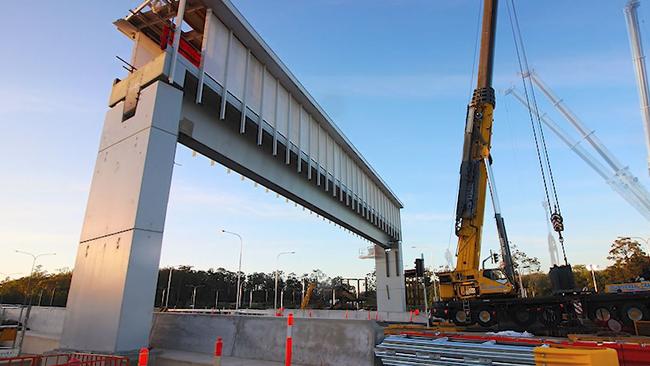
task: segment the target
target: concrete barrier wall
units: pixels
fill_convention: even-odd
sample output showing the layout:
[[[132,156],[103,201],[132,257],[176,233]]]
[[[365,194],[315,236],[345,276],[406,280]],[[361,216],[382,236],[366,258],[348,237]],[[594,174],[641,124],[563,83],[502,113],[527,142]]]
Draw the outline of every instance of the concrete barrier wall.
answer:
[[[172,313],[155,313],[151,333],[150,345],[157,348],[212,354],[216,338],[220,336],[224,341],[224,355],[227,356],[280,362],[284,361],[284,350],[286,335],[286,317],[202,314]],[[373,346],[378,343],[383,335],[382,329],[375,323],[374,319],[408,322],[409,313],[391,313],[356,311],[349,311],[345,320],[345,311],[313,310],[293,311],[296,317],[294,329],[294,363],[306,365],[374,365]],[[58,346],[58,338],[62,331],[66,308],[33,307],[28,324],[31,330],[28,334],[25,345],[25,351],[39,353]],[[9,319],[17,319],[19,315],[17,309],[7,309],[6,314]],[[370,314],[371,321],[366,320]]]
[[[62,331],[66,308],[57,307],[41,307],[33,306],[31,310],[27,324],[29,329],[36,332],[47,334],[60,334]],[[20,310],[15,308],[8,308],[4,310],[6,318],[13,320],[18,320],[20,315]]]
[[[427,319],[423,312],[416,316],[408,312],[392,312],[372,311],[358,310],[360,311],[330,310],[312,310],[308,309],[304,310],[292,310],[285,310],[285,314],[292,311],[296,317],[305,318],[337,319],[360,320],[373,320],[383,322],[394,322],[407,323],[409,322],[427,324]],[[270,316],[274,314],[273,310],[267,310]]]
[[[274,317],[190,314],[156,313],[154,319],[150,344],[155,348],[171,349],[209,354],[213,352],[215,339],[220,336],[224,342],[224,356],[248,358],[280,362],[284,361],[284,351],[286,335],[286,318]],[[373,348],[383,335],[382,329],[373,321],[348,320],[309,319],[297,318],[293,329],[294,363],[306,365],[374,365]]]
[[[296,309],[285,309],[283,316],[291,312],[298,318],[334,319],[363,320],[373,320],[383,322],[390,322],[427,324],[427,318],[423,311],[418,315],[408,312],[391,312],[356,310],[324,310],[308,309],[304,310]],[[273,309],[259,310],[254,310],[242,309],[239,314],[250,315],[275,316],[275,312]],[[211,314],[216,312],[211,309],[173,309],[168,312],[175,313],[200,313]],[[225,313],[232,313],[234,310],[224,310]]]

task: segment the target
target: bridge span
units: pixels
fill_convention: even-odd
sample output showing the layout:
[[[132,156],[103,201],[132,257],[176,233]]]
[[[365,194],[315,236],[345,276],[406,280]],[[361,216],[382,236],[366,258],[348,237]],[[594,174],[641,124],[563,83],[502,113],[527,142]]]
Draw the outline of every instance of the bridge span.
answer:
[[[128,75],[113,84],[101,139],[74,271],[61,345],[65,348],[113,352],[133,350],[147,345],[168,199],[177,143],[181,143],[359,235],[374,243],[377,280],[377,302],[380,311],[404,311],[404,282],[402,277],[400,200],[281,61],[228,0],[177,0],[173,1],[146,1],[114,25],[134,42]]]

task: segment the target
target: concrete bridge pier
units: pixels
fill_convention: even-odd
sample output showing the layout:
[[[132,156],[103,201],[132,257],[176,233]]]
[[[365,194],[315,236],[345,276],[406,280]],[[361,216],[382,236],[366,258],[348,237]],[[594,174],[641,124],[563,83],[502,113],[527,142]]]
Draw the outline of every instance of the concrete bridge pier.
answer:
[[[403,275],[403,267],[401,249],[401,242],[397,242],[392,244],[390,249],[385,249],[378,245],[375,245],[375,261],[377,297],[377,307],[379,311],[396,312],[402,312],[406,309],[405,286]]]
[[[67,349],[107,352],[129,352],[148,345],[152,316],[164,225],[174,163],[182,101],[182,92],[166,83],[158,81],[141,90],[134,116],[123,121],[124,102],[118,103],[107,112],[104,124],[73,274],[60,346]]]

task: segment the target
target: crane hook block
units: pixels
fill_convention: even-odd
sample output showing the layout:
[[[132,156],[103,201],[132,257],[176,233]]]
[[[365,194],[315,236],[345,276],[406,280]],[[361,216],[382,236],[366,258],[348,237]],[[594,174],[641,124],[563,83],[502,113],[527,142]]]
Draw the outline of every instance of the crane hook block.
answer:
[[[550,220],[553,227],[554,231],[559,232],[565,231],[564,230],[563,218],[560,213],[555,212],[550,216]]]

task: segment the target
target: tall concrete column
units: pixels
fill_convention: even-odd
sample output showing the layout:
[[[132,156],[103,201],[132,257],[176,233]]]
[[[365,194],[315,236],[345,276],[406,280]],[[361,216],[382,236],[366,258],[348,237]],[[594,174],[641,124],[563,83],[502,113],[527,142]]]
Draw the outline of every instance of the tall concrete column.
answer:
[[[381,247],[375,244],[375,259],[377,298],[378,311],[401,312],[406,311],[405,284],[403,276],[403,267],[401,249],[401,243],[394,244],[390,251],[386,251]]]
[[[163,82],[155,82],[141,91],[134,116],[122,122],[123,102],[116,104],[106,115],[74,269],[60,346],[67,349],[108,352],[128,352],[148,345],[163,232],[176,148],[183,92]]]

